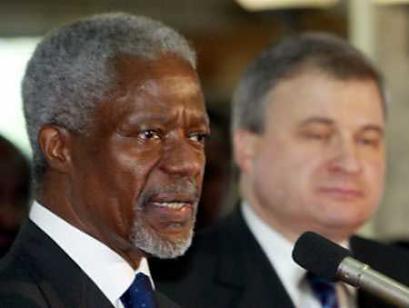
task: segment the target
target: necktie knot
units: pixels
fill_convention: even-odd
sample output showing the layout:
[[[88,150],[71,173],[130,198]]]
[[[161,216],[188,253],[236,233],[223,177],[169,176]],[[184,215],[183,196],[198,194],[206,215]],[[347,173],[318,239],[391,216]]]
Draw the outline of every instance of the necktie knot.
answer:
[[[142,273],[138,273],[135,278],[131,285],[127,290],[121,297],[121,300],[125,308],[154,308],[156,307],[154,299],[152,286],[149,277]]]
[[[336,293],[335,284],[327,279],[317,276],[309,272],[307,275],[307,279],[314,294],[321,304],[323,308],[338,308],[337,296]]]

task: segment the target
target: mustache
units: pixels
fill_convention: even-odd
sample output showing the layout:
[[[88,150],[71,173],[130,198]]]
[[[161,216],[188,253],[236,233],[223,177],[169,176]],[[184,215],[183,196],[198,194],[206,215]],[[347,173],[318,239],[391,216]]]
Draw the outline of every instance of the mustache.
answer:
[[[138,208],[141,208],[145,204],[156,197],[166,195],[187,197],[194,200],[196,204],[200,197],[200,190],[198,186],[192,181],[188,180],[180,181],[175,181],[166,185],[162,185],[157,187],[153,187],[153,188],[143,192],[140,197],[138,201]]]

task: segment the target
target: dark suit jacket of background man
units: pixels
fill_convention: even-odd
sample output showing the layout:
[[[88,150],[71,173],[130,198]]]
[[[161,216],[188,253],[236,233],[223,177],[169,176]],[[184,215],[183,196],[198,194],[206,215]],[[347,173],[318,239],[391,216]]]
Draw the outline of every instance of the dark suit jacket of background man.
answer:
[[[225,220],[201,234],[196,238],[186,256],[175,260],[159,261],[151,262],[151,271],[158,289],[186,308],[265,308],[269,307],[280,308],[289,308],[294,306],[281,281],[244,221],[241,212],[237,210]],[[409,284],[409,253],[400,249],[357,237],[353,237],[350,244],[355,257],[367,263],[376,269],[404,283]],[[366,307],[370,308],[391,307],[366,293],[359,291],[358,295],[359,307]]]
[[[94,283],[90,279],[70,258],[58,245],[31,221],[27,221],[23,227],[10,252],[0,263],[0,308],[29,308],[33,307],[46,308],[114,308],[111,303]],[[158,292],[154,292],[159,308],[174,308],[179,307]]]

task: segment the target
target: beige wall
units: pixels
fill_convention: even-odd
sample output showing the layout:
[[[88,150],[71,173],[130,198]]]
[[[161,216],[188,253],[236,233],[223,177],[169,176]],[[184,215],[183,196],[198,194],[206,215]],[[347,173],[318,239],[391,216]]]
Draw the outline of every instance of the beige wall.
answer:
[[[389,107],[389,111],[387,128],[388,148],[388,174],[384,199],[374,223],[375,236],[387,239],[396,237],[409,239],[409,11],[407,6],[391,6],[389,7],[377,7],[376,11],[375,34],[375,54],[376,60],[385,77],[390,93],[391,103]]]

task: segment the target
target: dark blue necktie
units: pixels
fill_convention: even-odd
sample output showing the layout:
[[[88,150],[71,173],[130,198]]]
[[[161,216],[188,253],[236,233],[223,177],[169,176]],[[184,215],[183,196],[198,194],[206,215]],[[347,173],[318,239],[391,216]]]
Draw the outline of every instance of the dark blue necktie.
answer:
[[[337,299],[336,291],[334,283],[324,278],[319,277],[311,273],[307,273],[307,278],[312,289],[314,294],[321,304],[322,308],[337,308],[339,307]]]
[[[156,308],[152,286],[148,276],[147,276],[142,273],[138,273],[135,277],[134,281],[125,293],[121,296],[121,300],[125,308]]]

